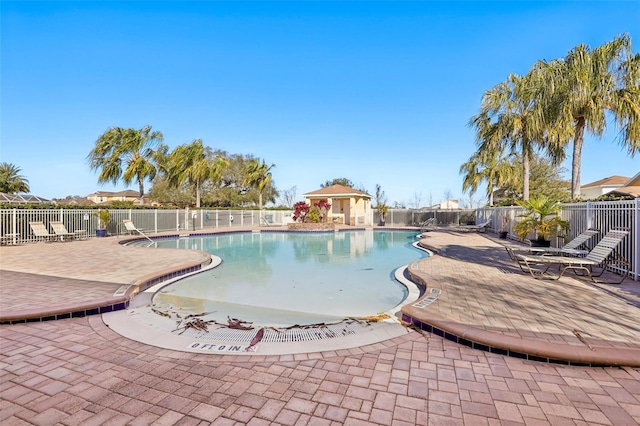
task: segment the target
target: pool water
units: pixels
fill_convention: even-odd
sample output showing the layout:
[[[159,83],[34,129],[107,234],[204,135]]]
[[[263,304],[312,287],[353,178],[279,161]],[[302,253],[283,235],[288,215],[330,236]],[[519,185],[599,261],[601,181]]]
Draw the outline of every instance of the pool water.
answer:
[[[205,319],[227,324],[228,316],[262,326],[285,327],[295,325],[337,322],[349,317],[359,317],[379,314],[398,306],[407,296],[407,289],[394,279],[394,270],[427,254],[411,245],[415,240],[416,231],[381,231],[369,229],[363,230],[324,233],[274,232],[242,232],[155,241],[156,246],[199,250],[206,251],[221,258],[222,262],[218,267],[180,280],[162,288],[152,297],[155,309],[186,314],[207,314]]]

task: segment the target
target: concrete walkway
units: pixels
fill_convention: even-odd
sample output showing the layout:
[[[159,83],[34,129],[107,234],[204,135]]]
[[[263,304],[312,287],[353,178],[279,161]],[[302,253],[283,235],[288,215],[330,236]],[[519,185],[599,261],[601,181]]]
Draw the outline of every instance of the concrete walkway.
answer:
[[[408,329],[406,335],[375,344],[351,349],[278,356],[230,356],[188,353],[152,347],[124,338],[104,325],[100,315],[0,326],[0,424],[185,424],[386,425],[591,424],[640,425],[640,369],[631,367],[610,368],[573,366],[527,360],[467,347],[434,334]],[[495,241],[482,235],[435,231],[426,235],[425,244],[440,250],[440,256],[422,260],[411,268],[432,288],[440,289],[439,297],[422,310],[425,323],[463,324],[469,329],[534,341],[552,341],[576,347],[586,346],[572,331],[579,330],[591,345],[632,350],[638,349],[640,321],[636,289],[640,283],[630,281],[616,288],[590,286],[571,278],[555,282],[535,280],[514,270]],[[206,255],[196,252],[120,247],[114,237],[106,239],[0,248],[0,313],[5,318],[26,308],[31,314],[67,304],[88,305],[112,296],[114,289],[146,282],[170,269],[182,269],[207,263]]]

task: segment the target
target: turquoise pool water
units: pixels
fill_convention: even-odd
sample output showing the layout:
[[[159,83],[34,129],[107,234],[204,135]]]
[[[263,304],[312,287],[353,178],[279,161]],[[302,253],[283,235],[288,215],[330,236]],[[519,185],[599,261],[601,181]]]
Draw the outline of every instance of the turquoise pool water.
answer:
[[[346,318],[373,315],[390,310],[402,302],[407,294],[407,289],[395,280],[393,274],[397,268],[426,255],[426,253],[411,246],[415,239],[416,231],[381,231],[365,230],[324,233],[292,233],[286,232],[232,233],[174,239],[158,240],[155,246],[202,250],[222,258],[222,263],[216,268],[178,281],[163,288],[153,296],[153,305],[158,309],[193,314],[208,313],[206,318],[226,323],[229,316],[263,326],[283,327],[300,324],[332,323]]]

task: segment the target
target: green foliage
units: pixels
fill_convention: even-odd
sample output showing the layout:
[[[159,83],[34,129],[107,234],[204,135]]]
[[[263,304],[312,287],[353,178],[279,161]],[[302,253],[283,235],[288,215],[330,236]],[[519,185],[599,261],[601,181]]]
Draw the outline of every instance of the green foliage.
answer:
[[[335,185],[339,185],[346,186],[352,188],[354,188],[354,184],[350,179],[344,178],[335,178],[332,180],[328,180],[323,184],[319,185],[323,188],[329,187]]]
[[[388,212],[389,206],[383,203],[377,205],[377,209],[380,215],[380,220],[385,222],[386,214]]]
[[[19,174],[21,170],[18,166],[10,163],[2,162],[4,163],[0,163],[0,192],[10,194],[21,192],[24,193],[28,193],[30,189],[29,187],[28,180],[23,176]]]
[[[163,136],[161,132],[152,132],[150,125],[138,130],[115,127],[110,128],[97,139],[94,147],[87,156],[91,170],[100,172],[98,179],[99,183],[111,182],[116,184],[122,179],[125,184],[130,185],[133,181],[138,182],[140,197],[144,196],[144,179],[154,179],[157,173],[157,167],[163,163],[162,157],[168,148],[161,143]]]
[[[134,207],[134,203],[133,201],[129,201],[115,200],[110,203],[110,207],[114,209],[130,209]]]
[[[631,200],[635,200],[633,199],[637,198],[631,195],[627,195],[612,193],[609,193],[601,195],[594,200],[592,201],[614,201]]]
[[[258,159],[252,159],[243,171],[244,175],[243,185],[256,189],[258,192],[259,199],[258,204],[260,211],[262,208],[262,199],[263,193],[272,180],[272,176],[271,169],[275,167],[275,163],[267,166],[263,159],[261,164]]]
[[[320,222],[320,210],[316,207],[312,207],[306,215],[305,218],[305,222],[316,223]]]
[[[106,209],[100,209],[93,213],[98,219],[99,223],[98,224],[98,228],[101,229],[106,229],[111,220],[110,214],[108,210]]]
[[[564,179],[561,175],[566,171],[559,165],[555,165],[552,160],[539,154],[533,154],[530,159],[530,197],[535,198],[543,195],[559,202],[566,202],[570,200],[570,182]],[[495,191],[495,197],[500,200],[496,205],[503,206],[517,204],[517,200],[521,200],[523,192],[523,183],[521,174],[513,174],[511,179],[504,182],[501,188]],[[519,155],[511,157],[515,168],[522,168],[522,157]]]
[[[558,235],[559,231],[569,232],[569,222],[562,219],[559,215],[562,206],[557,202],[545,196],[541,196],[531,198],[525,201],[518,201],[517,204],[526,209],[526,213],[518,216],[524,218],[516,224],[514,228],[515,234],[522,240],[532,233],[539,239],[549,240],[552,237]]]

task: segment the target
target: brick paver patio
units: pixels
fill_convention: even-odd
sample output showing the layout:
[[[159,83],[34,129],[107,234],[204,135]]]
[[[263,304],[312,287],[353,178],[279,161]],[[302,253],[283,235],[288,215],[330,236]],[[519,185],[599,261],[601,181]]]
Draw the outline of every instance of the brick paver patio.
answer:
[[[124,338],[104,325],[99,314],[88,317],[0,326],[0,423],[4,425],[102,424],[287,425],[428,425],[569,424],[640,425],[640,369],[627,367],[604,368],[568,366],[520,359],[466,347],[432,334],[407,329],[406,335],[368,347],[294,355],[264,356],[230,356],[188,353],[152,347]],[[441,259],[424,259],[417,267],[436,288],[450,289],[428,308],[439,316],[477,328],[528,337],[527,327],[541,328],[531,338],[558,338],[571,345],[566,329],[583,327],[586,320],[596,339],[613,347],[634,348],[640,340],[640,316],[635,281],[614,289],[585,286],[573,278],[551,283],[512,273],[505,274],[501,251],[494,241],[476,234],[462,235],[446,232],[430,232],[426,242],[441,250]],[[46,308],[73,300],[83,303],[107,295],[117,285],[133,282],[160,269],[202,261],[202,253],[137,251],[134,263],[127,249],[111,239],[0,248],[1,289],[0,311],[18,310],[21,303],[31,303],[30,309]],[[509,284],[516,293],[528,289],[535,297],[514,299],[506,287],[501,294],[489,295]],[[86,292],[86,281],[98,281],[102,283],[90,292]],[[591,311],[592,307],[614,308],[613,312]],[[616,333],[605,333],[606,326],[616,327]],[[56,276],[46,288],[47,276]],[[625,319],[612,324],[620,313]]]

